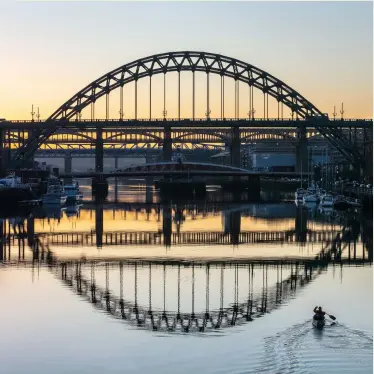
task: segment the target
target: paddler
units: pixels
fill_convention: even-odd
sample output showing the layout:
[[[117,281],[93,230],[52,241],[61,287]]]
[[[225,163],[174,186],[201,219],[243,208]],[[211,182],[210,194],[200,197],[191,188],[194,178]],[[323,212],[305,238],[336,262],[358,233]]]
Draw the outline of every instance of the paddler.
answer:
[[[323,320],[325,319],[325,315],[327,313],[323,311],[320,305],[319,307],[316,306],[313,311],[315,313],[313,317],[314,320]]]

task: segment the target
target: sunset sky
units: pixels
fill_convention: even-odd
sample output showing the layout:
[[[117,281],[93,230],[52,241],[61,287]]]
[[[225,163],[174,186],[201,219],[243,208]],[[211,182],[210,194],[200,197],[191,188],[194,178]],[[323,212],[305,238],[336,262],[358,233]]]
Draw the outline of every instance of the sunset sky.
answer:
[[[0,70],[1,74],[0,95],[0,118],[15,119],[30,119],[31,104],[40,108],[41,117],[45,118],[79,90],[106,72],[139,58],[162,52],[187,50],[217,53],[242,60],[265,70],[297,90],[321,110],[331,115],[336,104],[338,114],[343,101],[346,117],[372,118],[373,104],[373,5],[369,2],[287,2],[203,2],[164,3],[150,2],[17,2],[0,5]],[[167,77],[167,104],[168,116],[176,116],[176,75],[170,73]],[[182,78],[182,117],[190,117],[191,107],[190,98],[191,74],[185,73]],[[153,117],[162,117],[162,80],[159,76],[153,83]],[[149,112],[147,81],[139,83],[139,117],[147,117]],[[205,77],[201,76],[197,85],[201,88],[197,96],[198,116],[205,116]],[[212,79],[212,117],[220,116],[218,82]],[[125,89],[125,117],[133,119],[133,86]],[[227,83],[227,112],[234,114],[233,85]],[[112,94],[110,114],[112,118],[118,118],[118,92]],[[246,116],[248,109],[245,103],[247,95],[243,85],[240,110],[241,116]],[[104,106],[97,105],[96,117],[104,117]],[[261,114],[262,102],[258,95],[257,114]],[[275,116],[275,101],[270,108],[271,116]]]

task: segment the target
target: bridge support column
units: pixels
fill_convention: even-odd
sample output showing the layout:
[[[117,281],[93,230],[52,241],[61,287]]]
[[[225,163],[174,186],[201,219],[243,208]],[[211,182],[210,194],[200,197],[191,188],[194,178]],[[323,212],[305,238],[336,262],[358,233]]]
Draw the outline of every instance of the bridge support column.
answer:
[[[120,157],[116,156],[114,158],[114,169],[117,170],[119,165],[119,158]]]
[[[170,126],[165,126],[164,128],[164,132],[163,151],[163,161],[171,161],[172,159],[172,146],[171,131]]]
[[[230,156],[230,160],[231,166],[240,168],[241,164],[240,149],[241,144],[240,139],[240,134],[238,126],[231,129],[231,135]]]
[[[97,128],[96,132],[95,151],[95,171],[98,172],[103,172],[104,149],[103,144],[102,132],[102,128]]]
[[[296,147],[296,172],[303,173],[307,173],[308,171],[308,162],[309,164],[308,155],[306,131],[306,130],[304,126],[300,125],[299,129],[298,130],[298,143]]]
[[[153,162],[153,158],[152,157],[150,144],[147,144],[146,159],[145,161],[148,165],[148,163],[152,163]]]
[[[70,174],[72,171],[72,156],[70,152],[66,154],[64,158],[64,167],[66,175],[68,173]]]

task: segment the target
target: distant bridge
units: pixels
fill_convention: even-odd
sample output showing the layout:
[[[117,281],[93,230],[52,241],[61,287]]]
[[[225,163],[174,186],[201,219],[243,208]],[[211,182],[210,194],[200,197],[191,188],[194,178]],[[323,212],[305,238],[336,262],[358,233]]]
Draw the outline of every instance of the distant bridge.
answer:
[[[194,176],[227,176],[256,177],[269,177],[273,178],[282,177],[299,177],[301,174],[294,172],[256,172],[234,167],[223,165],[208,163],[199,163],[185,162],[181,163],[175,162],[162,162],[158,163],[151,163],[127,168],[122,171],[110,172],[73,172],[66,174],[61,174],[61,177],[68,177],[72,176],[78,178],[99,178],[122,177],[147,176],[181,176],[185,177]],[[313,174],[311,173],[303,173],[304,177],[306,177]]]

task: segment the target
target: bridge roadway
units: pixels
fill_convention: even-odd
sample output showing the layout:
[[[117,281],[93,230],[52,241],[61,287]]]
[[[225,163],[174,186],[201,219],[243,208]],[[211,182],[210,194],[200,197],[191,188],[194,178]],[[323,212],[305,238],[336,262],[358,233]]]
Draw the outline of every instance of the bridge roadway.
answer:
[[[71,136],[81,136],[83,140],[77,140],[76,146],[81,142],[91,141],[95,148],[96,171],[103,172],[104,142],[115,142],[115,138],[121,143],[132,144],[142,142],[151,144],[163,144],[163,161],[171,161],[173,143],[202,142],[216,144],[224,144],[229,145],[231,166],[240,167],[241,159],[240,152],[242,143],[246,143],[259,137],[253,132],[269,129],[280,129],[280,134],[266,134],[264,139],[275,137],[281,140],[295,143],[297,156],[297,171],[307,170],[307,144],[308,136],[307,132],[314,128],[309,136],[320,133],[323,128],[336,135],[325,138],[351,163],[359,162],[363,166],[367,164],[365,160],[367,144],[372,143],[372,120],[338,120],[332,121],[327,118],[309,118],[301,120],[288,120],[268,119],[264,120],[242,119],[206,119],[201,121],[188,119],[148,120],[141,121],[137,120],[70,121],[64,120],[50,120],[38,122],[26,121],[0,121],[0,128],[1,148],[7,148],[17,138],[18,144],[17,151],[7,162],[19,167],[30,158],[39,147],[48,140],[53,141],[52,137],[58,137],[57,131],[72,131]],[[33,136],[37,137],[40,130],[52,134],[35,147]],[[364,154],[359,153],[357,146],[360,142],[363,146]],[[33,149],[32,153],[23,153],[22,149],[29,147]],[[85,131],[93,131],[92,136],[77,133]],[[287,129],[291,129],[292,134],[287,134]],[[14,155],[15,159],[11,160]]]
[[[186,170],[163,170],[151,171],[144,169],[145,170],[133,171],[101,172],[73,172],[66,174],[64,173],[60,174],[61,179],[70,177],[79,178],[93,178],[102,179],[119,177],[154,176],[175,176],[179,177],[200,176],[219,176],[230,177],[234,176],[247,177],[267,177],[271,178],[294,177],[298,177],[301,175],[296,172],[268,172],[240,171],[236,170],[226,171],[218,171]],[[305,178],[312,175],[312,173],[303,173]]]
[[[53,129],[55,128],[78,129],[82,130],[87,129],[105,128],[106,131],[128,128],[162,129],[166,126],[172,128],[206,128],[213,129],[238,127],[243,128],[297,128],[302,127],[314,129],[316,126],[330,128],[362,128],[373,129],[373,119],[335,119],[337,120],[325,119],[321,120],[317,118],[301,119],[267,119],[259,118],[255,119],[215,118],[187,118],[183,119],[173,118],[154,118],[152,119],[125,119],[121,120],[117,119],[97,119],[93,120],[87,119],[82,119],[77,121],[72,119],[68,120],[61,119],[57,120],[34,121],[30,120],[10,120],[0,121],[0,129],[23,130],[47,128]]]

